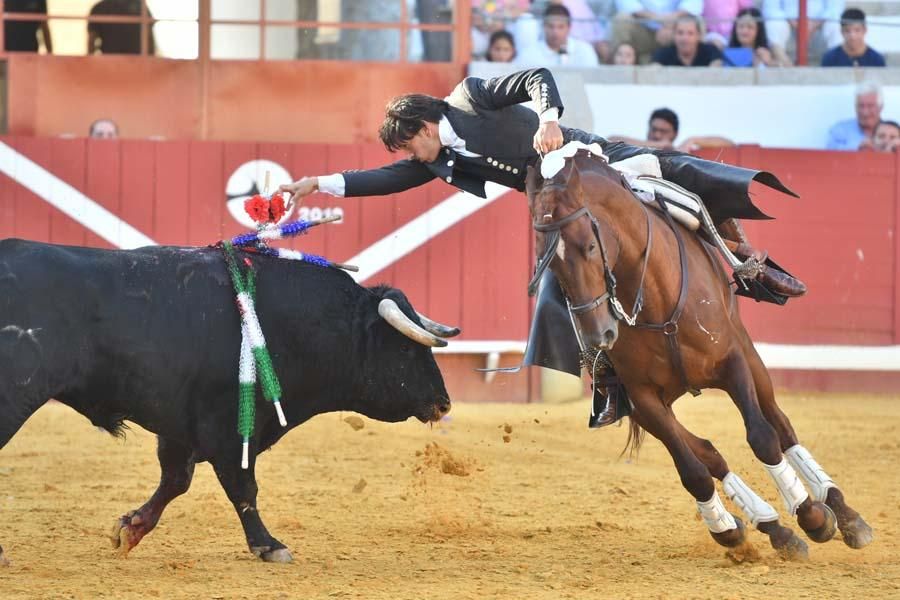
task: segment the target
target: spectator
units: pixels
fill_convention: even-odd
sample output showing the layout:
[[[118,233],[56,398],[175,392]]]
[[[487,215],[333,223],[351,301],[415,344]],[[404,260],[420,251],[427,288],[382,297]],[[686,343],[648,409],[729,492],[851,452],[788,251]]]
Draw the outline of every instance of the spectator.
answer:
[[[515,59],[516,53],[515,43],[511,34],[505,30],[500,30],[491,34],[486,57],[486,60],[493,62],[510,63]]]
[[[637,64],[637,55],[633,46],[628,43],[623,43],[617,46],[613,54],[613,64],[617,65],[632,66]]]
[[[571,15],[564,5],[552,4],[545,9],[543,26],[544,40],[521,51],[517,63],[527,66],[555,66],[559,65],[589,67],[598,65],[598,57],[592,46],[586,42],[570,37],[571,23]]]
[[[701,24],[699,18],[693,15],[684,15],[676,19],[674,33],[674,44],[658,49],[653,56],[652,62],[665,66],[722,66],[722,53],[713,45],[701,41]]]
[[[720,50],[726,45],[728,38],[732,31],[737,17],[741,12],[753,6],[753,0],[704,0],[702,17],[706,25],[707,31],[706,41],[715,44]]]
[[[728,47],[723,51],[725,64],[732,66],[788,66],[792,64],[784,50],[779,47],[770,48],[766,30],[760,11],[755,8],[747,8],[740,11],[731,33]]]
[[[567,8],[572,20],[571,37],[587,42],[592,46],[598,55],[601,62],[606,62],[609,57],[609,46],[605,29],[600,23],[586,0],[550,0],[550,4],[561,4]]]
[[[829,129],[826,145],[827,149],[852,151],[872,148],[872,138],[876,126],[881,120],[881,113],[883,106],[883,98],[881,89],[878,83],[871,81],[864,81],[857,87],[855,101],[856,118],[838,122]]]
[[[826,49],[840,43],[840,33],[839,18],[844,6],[844,0],[807,0],[807,9],[809,40],[814,54],[819,55]],[[765,19],[771,48],[776,46],[787,50],[789,41],[796,39],[796,29],[798,25],[799,0],[762,0],[762,12]]]
[[[89,55],[99,52],[105,54],[141,54],[141,37],[142,25],[138,23],[122,23],[88,22],[88,46],[87,51]],[[141,15],[142,0],[102,0],[94,5],[90,12],[90,16],[110,16],[114,15],[137,16]],[[148,54],[153,55],[155,52],[152,28],[148,32]]]
[[[702,12],[703,0],[616,0],[617,13],[613,26],[613,46],[628,42],[637,50],[639,63],[643,64],[648,63],[653,53],[660,47],[670,45],[673,40],[673,23],[678,17],[691,14],[698,15]]]
[[[844,43],[831,49],[823,56],[821,64],[824,67],[886,67],[885,58],[879,53],[868,46],[865,41],[867,30],[865,13],[861,9],[851,8],[844,11],[841,16],[841,33]]]
[[[900,125],[895,121],[881,121],[875,128],[873,136],[873,148],[878,151],[885,152],[900,152]]]
[[[47,55],[52,53],[52,41],[47,21],[28,21],[6,20],[4,24],[4,46],[6,51],[37,52],[39,48],[37,34],[39,29]],[[47,15],[47,0],[4,0],[4,11],[12,13],[31,13]]]
[[[472,0],[472,54],[479,57],[487,57],[491,36],[496,32],[503,30],[511,30],[516,19],[528,12],[531,2],[527,0]]]
[[[92,123],[89,129],[89,137],[101,139],[115,139],[119,137],[118,132],[118,128],[115,122],[110,119],[103,118],[97,120]]]
[[[667,108],[660,108],[652,111],[648,124],[647,140],[643,140],[622,136],[611,136],[609,141],[623,142],[633,145],[643,146],[652,148],[669,150],[674,149],[684,152],[688,152],[705,148],[726,147],[735,145],[732,141],[726,138],[717,136],[697,136],[688,138],[676,147],[675,142],[679,129],[679,118],[675,112]]]

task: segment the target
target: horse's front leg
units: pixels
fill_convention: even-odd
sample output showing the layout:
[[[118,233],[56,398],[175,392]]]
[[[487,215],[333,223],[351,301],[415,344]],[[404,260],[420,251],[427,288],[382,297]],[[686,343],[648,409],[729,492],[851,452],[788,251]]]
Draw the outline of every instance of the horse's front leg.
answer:
[[[680,435],[680,427],[670,409],[664,405],[662,399],[652,390],[647,388],[629,389],[629,394],[635,409],[631,417],[643,428],[663,443],[673,459],[682,483],[686,490],[695,498],[700,515],[716,542],[727,547],[737,547],[746,541],[746,532],[742,521],[728,512],[716,490],[714,482],[707,467],[700,461]]]
[[[776,403],[773,388],[769,374],[755,350],[751,347],[748,351],[748,362],[751,370],[760,407],[766,419],[774,428],[777,433],[781,447],[789,463],[804,481],[815,501],[823,502],[834,511],[844,542],[852,548],[859,549],[869,544],[874,538],[871,528],[860,515],[846,503],[843,494],[833,480],[813,457],[811,453],[800,444],[797,436],[788,418]]]
[[[779,438],[774,428],[763,414],[758,401],[755,383],[748,363],[743,352],[736,350],[726,362],[724,373],[728,373],[725,388],[741,412],[746,430],[748,443],[773,480],[789,514],[797,516],[798,523],[812,540],[821,543],[830,540],[837,530],[835,513],[830,507],[810,496],[794,468],[783,455]]]
[[[740,508],[751,524],[769,537],[772,546],[783,558],[795,560],[808,558],[808,546],[789,528],[781,525],[778,514],[774,508],[766,502],[735,473],[731,471],[726,461],[710,441],[699,437],[687,430],[681,423],[676,421],[682,438],[715,478],[722,482],[725,495]]]

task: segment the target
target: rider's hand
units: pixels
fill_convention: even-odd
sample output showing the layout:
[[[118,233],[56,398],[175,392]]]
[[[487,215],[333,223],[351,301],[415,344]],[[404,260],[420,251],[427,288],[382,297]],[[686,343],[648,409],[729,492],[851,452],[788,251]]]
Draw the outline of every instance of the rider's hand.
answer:
[[[284,184],[279,187],[279,192],[286,192],[291,194],[288,204],[289,207],[295,203],[299,206],[300,200],[304,197],[318,190],[318,177],[304,177],[299,180],[289,184]]]
[[[563,136],[557,121],[548,121],[541,123],[534,137],[533,144],[536,151],[543,154],[559,149],[563,144]]]

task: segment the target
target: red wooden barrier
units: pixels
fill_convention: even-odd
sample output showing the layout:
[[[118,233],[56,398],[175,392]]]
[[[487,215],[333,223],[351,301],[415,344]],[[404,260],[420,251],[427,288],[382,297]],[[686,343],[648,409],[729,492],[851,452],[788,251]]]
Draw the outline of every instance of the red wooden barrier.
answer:
[[[900,242],[896,239],[900,216],[900,156],[889,154],[775,150],[746,146],[709,157],[773,171],[802,196],[798,201],[759,187],[752,190],[759,206],[778,220],[745,223],[752,240],[811,286],[809,296],[781,308],[742,301],[744,318],[756,341],[799,344],[900,345]],[[226,208],[225,183],[236,168],[249,160],[266,159],[282,165],[294,177],[376,166],[397,158],[375,145],[308,145],[277,143],[232,143],[201,141],[122,141],[5,137],[1,140],[160,244],[205,245],[244,230]],[[417,308],[438,320],[461,325],[466,340],[525,340],[531,305],[524,291],[531,268],[532,236],[523,195],[510,192],[374,275],[367,283],[388,282],[403,289]],[[295,247],[343,262],[452,195],[456,190],[440,182],[386,198],[345,199],[315,194],[304,206],[342,208],[346,222],[321,228],[291,243]],[[18,182],[12,177],[0,174],[0,237],[19,237],[60,243],[111,246],[86,225],[71,219]],[[510,397],[523,394],[521,386],[511,385]]]

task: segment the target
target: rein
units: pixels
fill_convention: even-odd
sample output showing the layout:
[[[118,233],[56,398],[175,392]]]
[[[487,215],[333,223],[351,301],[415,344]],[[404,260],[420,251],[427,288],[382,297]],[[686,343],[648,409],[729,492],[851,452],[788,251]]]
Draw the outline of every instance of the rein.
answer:
[[[679,374],[686,389],[693,395],[699,395],[700,391],[689,385],[677,337],[678,323],[686,303],[689,281],[686,250],[683,238],[661,198],[657,196],[656,201],[669,228],[673,231],[678,245],[681,280],[679,295],[676,305],[669,319],[663,323],[638,322],[637,317],[643,307],[643,290],[652,244],[652,222],[648,211],[643,203],[639,203],[646,217],[647,229],[647,244],[644,250],[640,280],[630,317],[616,295],[616,278],[609,265],[608,256],[600,231],[600,223],[586,205],[558,220],[548,223],[533,223],[533,230],[548,234],[545,250],[538,263],[533,277],[529,285],[529,294],[533,296],[543,273],[551,263],[559,242],[561,229],[585,216],[590,219],[592,231],[600,249],[607,291],[587,303],[573,306],[567,296],[567,303],[574,327],[575,322],[574,316],[595,310],[608,301],[614,318],[638,329],[661,332],[665,335],[674,367]],[[582,351],[586,351],[579,329],[574,328]]]

